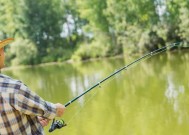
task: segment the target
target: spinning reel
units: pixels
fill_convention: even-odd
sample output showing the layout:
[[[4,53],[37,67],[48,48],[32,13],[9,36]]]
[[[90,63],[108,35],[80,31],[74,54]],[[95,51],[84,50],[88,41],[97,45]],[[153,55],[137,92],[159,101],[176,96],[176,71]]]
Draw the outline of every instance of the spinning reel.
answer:
[[[53,121],[49,130],[49,132],[51,132],[55,130],[56,129],[61,129],[61,128],[66,126],[67,124],[63,121],[65,120],[57,120],[53,119]]]

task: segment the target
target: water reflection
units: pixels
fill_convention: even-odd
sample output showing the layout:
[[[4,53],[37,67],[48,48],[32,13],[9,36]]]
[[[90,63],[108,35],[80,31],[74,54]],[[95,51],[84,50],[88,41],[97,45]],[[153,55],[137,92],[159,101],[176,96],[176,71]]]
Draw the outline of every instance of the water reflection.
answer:
[[[173,80],[173,75],[168,75],[167,78],[167,82],[168,84],[166,92],[165,90],[165,95],[169,100],[173,100],[171,99],[176,100],[178,98],[179,94],[184,94],[184,92],[185,90],[183,85],[176,86],[175,84],[176,84]]]
[[[89,93],[78,101],[69,106],[63,118],[70,124],[65,128],[54,132],[53,134],[58,135],[66,134],[73,135],[144,135],[189,135],[189,130],[188,126],[189,122],[189,111],[188,107],[189,103],[189,81],[188,77],[189,71],[187,70],[189,67],[189,55],[186,51],[185,53],[174,53],[169,55],[165,54],[157,55],[138,64],[129,69],[122,72],[101,85],[101,88],[97,88]],[[29,87],[45,99],[55,102],[65,103],[106,77],[117,69],[129,63],[131,60],[119,58],[120,59],[114,59],[95,61],[83,63],[81,65],[71,64],[63,64],[51,66],[30,68],[11,71],[6,71],[6,73],[24,81]],[[46,134],[51,135],[47,132],[48,128],[45,128]]]

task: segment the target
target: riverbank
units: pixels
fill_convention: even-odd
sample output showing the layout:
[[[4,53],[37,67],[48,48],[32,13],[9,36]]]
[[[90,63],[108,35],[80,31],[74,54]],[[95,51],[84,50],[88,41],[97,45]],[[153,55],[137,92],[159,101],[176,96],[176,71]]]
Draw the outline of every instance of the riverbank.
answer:
[[[6,71],[16,69],[32,68],[37,67],[49,66],[54,65],[59,65],[67,63],[69,64],[73,64],[74,62],[77,63],[82,63],[86,62],[99,60],[106,59],[114,59],[124,57],[123,55],[119,55],[110,57],[96,58],[92,58],[87,60],[79,61],[81,62],[76,62],[70,59],[65,61],[59,62],[53,62],[43,63],[35,65],[21,65],[15,66],[5,67],[1,70],[3,71]]]
[[[97,58],[93,58],[77,62],[74,61],[70,59],[65,61],[59,62],[53,62],[43,63],[35,65],[25,65],[15,66],[5,67],[1,70],[4,71],[16,69],[30,68],[37,67],[49,66],[54,65],[59,65],[67,63],[73,64],[74,63],[82,63],[92,61],[94,61],[106,59],[113,59],[125,57],[124,55],[118,55],[114,56],[106,57],[101,58],[103,57]],[[139,57],[143,55],[141,53],[141,55],[139,54],[134,54],[136,55],[128,56],[129,57]],[[185,48],[180,49],[184,52],[189,51],[189,48],[187,47]],[[175,50],[170,52],[172,52],[172,53],[176,52]]]

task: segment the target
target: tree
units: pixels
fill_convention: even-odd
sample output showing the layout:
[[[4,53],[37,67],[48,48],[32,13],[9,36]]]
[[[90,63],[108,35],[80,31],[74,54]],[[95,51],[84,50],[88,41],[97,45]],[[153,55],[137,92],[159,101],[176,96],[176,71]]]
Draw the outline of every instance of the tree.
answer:
[[[0,3],[0,12],[1,16],[0,21],[0,37],[3,38],[10,37],[14,37],[19,35],[23,35],[22,30],[24,26],[24,24],[22,22],[24,19],[22,15],[24,9],[24,5],[23,4],[24,0],[13,1],[11,0],[1,0]]]
[[[141,1],[135,0],[108,0],[107,2],[107,6],[106,13],[108,20],[112,29],[115,33],[117,41],[117,43],[122,45],[125,51],[130,53],[137,52],[141,50],[145,49],[145,46],[150,44],[150,32],[155,30],[156,25],[158,25],[159,19],[159,17],[156,11],[156,7],[154,3],[154,1],[148,0]],[[157,43],[156,47],[159,44]]]
[[[48,48],[53,49],[57,47],[59,43],[61,38],[60,35],[61,34],[63,21],[62,16],[63,11],[61,8],[59,1],[55,0],[51,1],[52,0],[31,1],[28,1],[26,0],[25,3],[27,10],[26,8],[25,14],[25,18],[26,22],[24,23],[28,26],[25,27],[25,31],[27,34],[27,38],[31,39],[34,43],[36,43],[38,51],[39,51],[38,56],[40,58],[42,58],[46,56],[48,52],[47,53]],[[41,59],[40,62],[42,62]]]

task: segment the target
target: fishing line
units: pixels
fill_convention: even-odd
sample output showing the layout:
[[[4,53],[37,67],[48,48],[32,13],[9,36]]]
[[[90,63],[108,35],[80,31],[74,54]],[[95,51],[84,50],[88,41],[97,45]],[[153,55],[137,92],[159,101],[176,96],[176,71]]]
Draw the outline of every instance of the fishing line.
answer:
[[[178,43],[174,43],[163,47],[146,54],[130,63],[127,65],[117,70],[99,82],[97,83],[93,86],[88,89],[78,96],[71,100],[65,104],[65,107],[69,106],[70,104],[77,100],[84,95],[90,91],[98,86],[100,86],[101,88],[102,83],[107,85],[109,81],[106,80],[111,80],[115,79],[115,78],[119,73],[120,75],[120,72],[124,70],[128,70],[130,68],[134,66],[138,63],[151,57],[167,50],[173,49],[174,47],[178,47],[178,45],[181,45],[179,44],[183,42],[176,42]],[[65,123],[63,120],[58,120],[60,121],[53,119],[53,121],[49,130],[49,132],[51,132],[58,128],[59,129],[67,125]],[[94,95],[89,98],[85,103],[85,104],[89,102],[97,93],[100,90],[97,90]],[[73,116],[77,116],[82,109],[81,107],[81,110]],[[69,124],[70,122],[73,118],[72,117],[69,121]]]
[[[119,73],[117,74],[102,84],[98,84],[100,85],[98,86],[96,91],[93,91],[95,92],[91,94],[89,98],[85,100],[83,105],[81,106],[83,107],[77,107],[79,108],[77,112],[68,120],[67,124],[71,124],[69,123],[74,120],[81,112],[86,105],[95,97],[100,90],[101,88],[107,86],[111,81],[112,83],[112,79],[113,81],[118,75],[119,77]]]
[[[79,109],[70,119],[67,123],[68,125],[72,120],[73,122],[74,118],[76,118],[81,112],[86,105],[93,99],[100,90],[96,90],[84,103],[82,107],[78,107]],[[99,89],[102,87],[97,88]]]
[[[93,92],[95,93],[92,93],[88,99],[84,101],[84,105],[83,103],[82,107],[77,107],[79,108],[75,114],[68,120],[67,124],[71,124],[69,123],[74,120],[81,112],[86,105],[95,97],[100,90],[101,88],[106,86],[116,78],[124,75],[120,73],[122,72],[120,72],[118,73],[103,83],[104,84],[99,84],[99,85],[96,91]],[[138,64],[134,64],[133,66],[137,65]],[[115,72],[118,70],[113,71]]]

